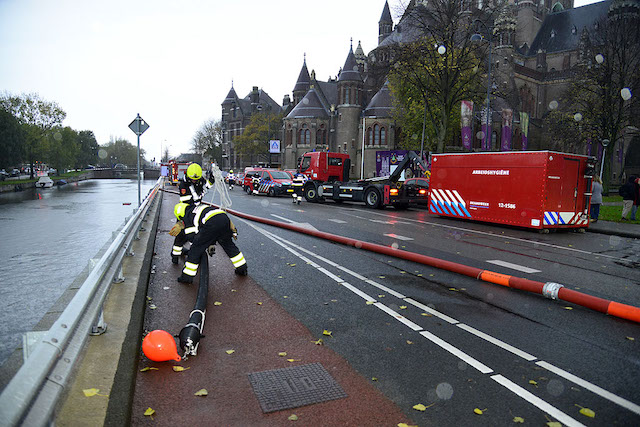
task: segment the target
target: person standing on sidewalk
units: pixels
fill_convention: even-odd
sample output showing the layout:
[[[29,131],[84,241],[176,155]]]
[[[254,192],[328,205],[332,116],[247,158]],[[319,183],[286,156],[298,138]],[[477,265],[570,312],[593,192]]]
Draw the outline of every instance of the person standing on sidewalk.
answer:
[[[634,182],[634,203],[632,207],[630,219],[632,220],[636,220],[636,215],[638,210],[638,206],[640,203],[640,178],[636,178]]]
[[[602,182],[597,174],[593,179],[592,184],[591,193],[592,193],[590,205],[591,220],[594,223],[598,221],[600,207],[603,201],[602,196],[602,191],[603,189]]]
[[[634,203],[634,199],[635,181],[638,178],[632,175],[627,182],[619,188],[619,195],[623,197],[622,221],[628,221],[627,216],[631,211]]]

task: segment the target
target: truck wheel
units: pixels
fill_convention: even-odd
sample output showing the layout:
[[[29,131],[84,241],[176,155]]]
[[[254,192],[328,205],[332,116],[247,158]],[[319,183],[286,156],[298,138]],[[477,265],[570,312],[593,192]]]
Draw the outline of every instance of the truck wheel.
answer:
[[[312,184],[307,186],[304,189],[304,196],[307,202],[314,202],[318,201],[318,194],[315,185]]]
[[[275,197],[275,189],[272,187],[271,187],[268,192],[268,197]]]
[[[367,190],[365,194],[365,202],[367,207],[376,209],[381,207],[381,199],[380,194],[377,189],[372,188],[368,190]]]

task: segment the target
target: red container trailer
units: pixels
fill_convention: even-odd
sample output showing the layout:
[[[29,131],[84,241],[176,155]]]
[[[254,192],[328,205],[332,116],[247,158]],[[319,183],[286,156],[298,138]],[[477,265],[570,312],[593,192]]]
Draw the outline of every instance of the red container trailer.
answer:
[[[432,157],[431,179],[429,197],[429,212],[438,215],[545,230],[557,228],[586,228],[589,223],[589,215],[591,182],[595,167],[595,159],[587,156],[548,151],[532,152],[504,152],[437,154]]]

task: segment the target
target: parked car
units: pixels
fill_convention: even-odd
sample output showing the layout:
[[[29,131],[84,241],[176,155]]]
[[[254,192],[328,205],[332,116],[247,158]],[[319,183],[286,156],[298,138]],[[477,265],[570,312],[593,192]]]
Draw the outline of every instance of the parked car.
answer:
[[[14,168],[11,173],[10,176],[13,177],[19,177],[21,174],[20,170],[15,168]]]
[[[260,174],[260,182],[258,188],[257,187],[258,194],[265,194],[269,196],[275,196],[291,194],[294,192],[292,184],[292,178],[290,174],[281,170],[263,170]]]
[[[5,169],[0,169],[0,181],[3,181],[11,175],[4,170]]]
[[[428,205],[428,192],[430,180],[428,178],[416,177],[405,180],[403,185],[406,189],[406,194],[411,197],[415,199],[415,203],[421,205]]]

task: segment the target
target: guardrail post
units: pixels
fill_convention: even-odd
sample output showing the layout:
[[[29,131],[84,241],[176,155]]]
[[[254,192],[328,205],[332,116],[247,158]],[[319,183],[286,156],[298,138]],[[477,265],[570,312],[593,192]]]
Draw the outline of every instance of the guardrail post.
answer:
[[[92,325],[90,334],[88,335],[95,336],[101,335],[105,333],[107,329],[107,325],[105,321],[104,320],[103,312],[103,308],[101,308],[100,313],[98,317],[96,322]]]

